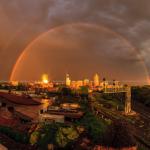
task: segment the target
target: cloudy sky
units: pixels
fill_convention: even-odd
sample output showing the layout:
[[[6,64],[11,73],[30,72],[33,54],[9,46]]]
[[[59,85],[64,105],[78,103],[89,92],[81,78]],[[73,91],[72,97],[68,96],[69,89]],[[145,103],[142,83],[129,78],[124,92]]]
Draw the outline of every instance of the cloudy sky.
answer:
[[[72,78],[76,79],[80,77],[90,77],[97,71],[101,76],[105,76],[109,78],[114,78],[122,80],[139,80],[143,81],[147,76],[147,72],[150,72],[150,8],[149,10],[150,0],[69,0],[0,0],[0,80],[9,80],[15,64],[22,53],[25,49],[27,51],[17,65],[13,77],[14,79],[25,80],[37,80],[42,72],[46,72],[50,75],[52,79],[62,78],[63,74],[67,72],[72,73]]]

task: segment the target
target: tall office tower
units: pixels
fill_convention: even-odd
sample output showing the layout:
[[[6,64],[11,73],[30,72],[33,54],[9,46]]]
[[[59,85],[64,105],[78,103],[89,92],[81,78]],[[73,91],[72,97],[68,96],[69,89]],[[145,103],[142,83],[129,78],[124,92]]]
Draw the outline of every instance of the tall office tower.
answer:
[[[42,81],[44,84],[48,84],[49,80],[48,74],[43,74],[42,77]]]
[[[99,76],[98,74],[95,74],[94,79],[94,85],[95,87],[100,85],[100,81]]]
[[[66,74],[66,86],[71,86],[71,80],[69,74]]]

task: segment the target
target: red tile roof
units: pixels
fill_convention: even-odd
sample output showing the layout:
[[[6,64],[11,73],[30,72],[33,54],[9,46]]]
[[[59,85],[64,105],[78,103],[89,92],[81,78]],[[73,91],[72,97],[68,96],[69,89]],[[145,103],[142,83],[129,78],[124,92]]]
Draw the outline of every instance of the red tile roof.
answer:
[[[0,125],[3,126],[9,126],[7,127],[12,126],[16,126],[14,125],[18,124],[18,121],[13,119],[8,119],[1,117],[0,118]]]
[[[2,117],[0,117],[0,126],[11,127],[11,128],[21,132],[27,132],[30,128],[31,125],[30,125],[26,124],[28,125],[22,124],[21,124],[19,120],[17,118],[15,119],[9,119]]]
[[[40,103],[31,98],[28,98],[24,96],[20,96],[18,95],[12,94],[1,92],[0,93],[0,97],[1,97],[12,103],[20,105],[39,105]]]

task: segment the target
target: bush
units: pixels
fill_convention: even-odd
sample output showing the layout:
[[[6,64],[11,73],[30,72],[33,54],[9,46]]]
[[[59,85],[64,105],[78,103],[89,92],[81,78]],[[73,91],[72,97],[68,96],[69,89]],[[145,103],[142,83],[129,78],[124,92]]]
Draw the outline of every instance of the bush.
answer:
[[[37,145],[40,150],[42,150],[47,149],[48,145],[49,144],[53,144],[59,148],[65,148],[73,144],[71,143],[74,142],[79,136],[79,134],[76,128],[71,126],[67,126],[63,124],[53,123],[51,124],[42,124],[38,125],[38,126],[32,134],[31,133],[30,139],[30,143],[33,145]]]
[[[63,127],[61,128],[59,128],[58,132],[57,130],[56,138],[56,142],[58,146],[63,148],[68,146],[68,145],[76,140],[79,136],[78,132],[77,131],[74,127],[66,127],[68,128]]]
[[[37,144],[39,139],[40,139],[40,133],[37,131],[36,131],[32,133],[30,137],[30,144],[32,145]]]
[[[134,101],[137,101],[144,104],[145,106],[150,107],[150,87],[148,86],[144,86],[142,87],[133,87],[132,90],[132,97]]]
[[[112,124],[108,129],[105,135],[105,137],[103,143],[105,147],[111,147],[119,149],[122,148],[127,147],[131,147],[136,146],[136,144],[135,140],[132,135],[131,132],[131,130],[127,123],[121,120],[116,120],[116,121],[112,123]]]
[[[38,124],[34,131],[31,133],[30,138],[30,143],[33,145],[37,145],[39,149],[44,150],[42,149],[47,149],[48,144],[54,144],[55,142],[55,138],[56,132],[58,129],[59,125],[54,123],[50,124]]]
[[[95,117],[96,116],[91,113],[91,112],[87,112],[80,122],[77,123],[80,124],[80,125],[85,127],[85,128],[88,132],[88,134],[93,141],[93,142],[97,143],[101,143],[103,138],[103,136],[105,132],[107,127],[106,122],[105,122],[102,120]]]

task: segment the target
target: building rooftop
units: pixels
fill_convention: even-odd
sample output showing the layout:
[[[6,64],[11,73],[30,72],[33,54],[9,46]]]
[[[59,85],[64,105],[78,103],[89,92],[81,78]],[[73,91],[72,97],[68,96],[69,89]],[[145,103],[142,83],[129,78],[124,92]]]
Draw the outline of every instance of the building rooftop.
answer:
[[[21,105],[39,105],[40,103],[31,98],[29,98],[25,96],[21,96],[13,94],[8,93],[0,92],[0,97],[11,103]]]

